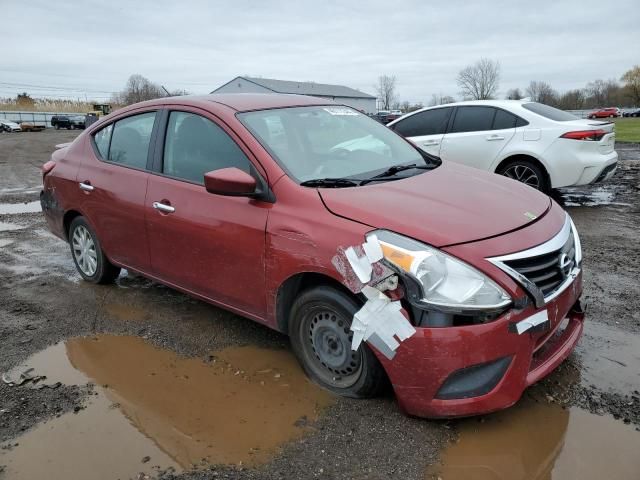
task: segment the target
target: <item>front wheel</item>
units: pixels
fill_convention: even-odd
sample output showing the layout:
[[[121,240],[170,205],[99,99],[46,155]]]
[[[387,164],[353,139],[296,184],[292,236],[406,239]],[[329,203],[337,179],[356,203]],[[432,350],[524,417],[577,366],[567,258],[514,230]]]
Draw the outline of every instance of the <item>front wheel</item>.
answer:
[[[353,316],[360,308],[359,303],[352,297],[331,287],[319,286],[305,291],[294,301],[289,322],[289,333],[293,350],[306,373],[313,381],[328,390],[342,396],[357,398],[366,398],[375,396],[383,390],[387,383],[386,375],[377,358],[366,344],[362,343],[356,352],[351,349],[352,335],[350,328]]]
[[[546,193],[550,188],[544,171],[540,166],[533,162],[524,158],[520,159],[514,160],[501,167],[497,173],[513,179],[525,184],[531,187]]]
[[[91,283],[111,283],[117,278],[120,272],[120,268],[110,263],[101,248],[100,243],[95,233],[84,217],[80,216],[73,220],[69,229],[69,242],[73,259],[76,267],[83,279]]]

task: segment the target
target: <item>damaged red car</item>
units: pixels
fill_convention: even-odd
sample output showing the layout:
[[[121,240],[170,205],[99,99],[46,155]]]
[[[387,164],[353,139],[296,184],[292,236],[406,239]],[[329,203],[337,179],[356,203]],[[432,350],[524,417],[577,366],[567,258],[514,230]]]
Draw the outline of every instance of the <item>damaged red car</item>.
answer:
[[[296,356],[311,379],[332,392],[349,397],[371,397],[391,384],[401,408],[409,414],[428,417],[467,416],[506,408],[518,400],[526,387],[546,376],[570,354],[583,330],[583,314],[580,307],[582,255],[578,234],[568,214],[546,195],[513,180],[433,158],[379,123],[353,109],[317,98],[291,95],[236,94],[165,98],[133,105],[106,116],[57,151],[43,167],[42,205],[50,230],[68,243],[80,276],[93,283],[113,282],[122,267],[288,334]]]

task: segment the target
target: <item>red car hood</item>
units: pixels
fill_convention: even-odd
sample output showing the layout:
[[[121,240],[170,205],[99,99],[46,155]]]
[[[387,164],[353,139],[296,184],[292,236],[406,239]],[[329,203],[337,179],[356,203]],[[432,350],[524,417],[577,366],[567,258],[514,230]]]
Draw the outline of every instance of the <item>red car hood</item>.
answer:
[[[401,180],[373,184],[365,186],[334,189],[318,189],[321,197],[328,210],[334,214],[377,228],[390,230],[438,247],[484,239],[521,228],[545,214],[551,206],[551,198],[533,189],[508,178],[447,162],[435,169]]]

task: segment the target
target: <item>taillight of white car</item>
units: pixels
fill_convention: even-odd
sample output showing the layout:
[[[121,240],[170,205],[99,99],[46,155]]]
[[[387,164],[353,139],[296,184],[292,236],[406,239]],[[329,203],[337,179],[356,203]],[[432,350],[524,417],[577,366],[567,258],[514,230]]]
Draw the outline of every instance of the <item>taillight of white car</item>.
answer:
[[[608,132],[604,130],[599,129],[597,130],[592,130],[572,131],[564,134],[559,138],[564,138],[568,139],[588,141],[598,141],[602,139]]]

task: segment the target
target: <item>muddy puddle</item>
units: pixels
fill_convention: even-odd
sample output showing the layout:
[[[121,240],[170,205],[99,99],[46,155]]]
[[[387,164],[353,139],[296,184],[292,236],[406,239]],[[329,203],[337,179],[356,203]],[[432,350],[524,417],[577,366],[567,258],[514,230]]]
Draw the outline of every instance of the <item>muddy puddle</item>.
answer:
[[[0,221],[0,232],[10,231],[17,230],[25,228],[24,227],[14,224],[3,222]]]
[[[617,206],[629,206],[630,204],[617,199],[616,185],[603,187],[594,187],[590,186],[566,188],[560,189],[557,194],[558,198],[565,207],[575,207],[579,206],[588,207],[604,206],[608,205]]]
[[[17,480],[38,478],[95,479],[131,478],[139,473],[172,467],[179,470],[206,463],[256,465],[269,460],[286,443],[301,437],[312,428],[321,411],[333,401],[331,395],[309,382],[289,351],[264,349],[251,346],[226,348],[205,358],[181,358],[170,351],[157,348],[137,337],[101,335],[94,337],[74,338],[38,353],[8,375],[14,379],[27,368],[33,368],[31,374],[46,375],[46,383],[58,381],[68,384],[95,383],[94,394],[88,397],[85,409],[53,419],[34,428],[16,440],[18,446],[0,453],[0,465],[6,465],[6,477]],[[25,389],[38,388],[38,383],[11,387]]]
[[[0,203],[0,215],[9,214],[35,213],[42,211],[40,201],[33,201],[26,203]]]
[[[429,469],[426,479],[458,480],[600,480],[605,479],[638,480],[640,470],[640,434],[633,426],[627,425],[608,416],[598,416],[576,408],[565,410],[554,404],[536,403],[531,400],[523,400],[513,408],[480,418],[473,418],[459,422],[459,439],[443,451],[440,464]]]
[[[611,327],[593,322],[586,322],[584,334],[576,350],[576,359],[581,366],[580,371],[581,382],[586,385],[596,385],[602,389],[623,392],[628,392],[640,389],[640,336],[628,333]]]

